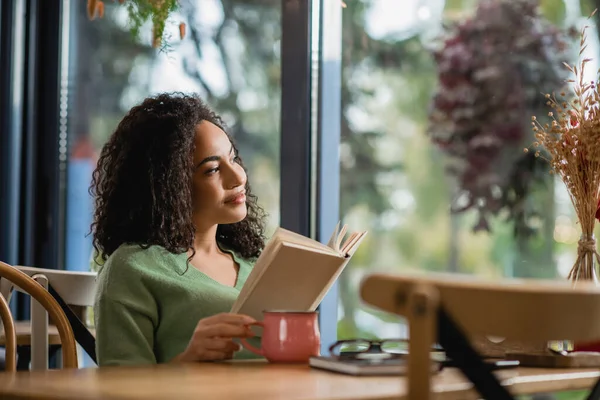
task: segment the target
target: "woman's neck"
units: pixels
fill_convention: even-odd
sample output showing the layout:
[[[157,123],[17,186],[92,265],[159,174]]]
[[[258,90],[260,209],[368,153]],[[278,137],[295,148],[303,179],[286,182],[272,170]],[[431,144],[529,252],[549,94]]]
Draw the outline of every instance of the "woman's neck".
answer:
[[[218,246],[216,238],[217,225],[204,230],[196,230],[193,247],[196,253],[200,253],[208,256],[220,253],[221,252]]]

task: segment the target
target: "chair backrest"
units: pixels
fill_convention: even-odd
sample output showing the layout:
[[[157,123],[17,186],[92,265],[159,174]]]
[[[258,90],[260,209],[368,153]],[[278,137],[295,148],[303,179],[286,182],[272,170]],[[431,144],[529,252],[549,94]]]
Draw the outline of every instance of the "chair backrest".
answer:
[[[465,364],[471,379],[485,399],[484,390],[500,391],[505,390],[489,372],[470,374],[475,370],[485,370],[484,364],[481,368],[466,365],[479,364],[478,355],[468,348],[468,338],[478,335],[497,336],[527,342],[539,342],[555,340],[576,340],[587,341],[600,339],[600,320],[593,317],[600,313],[600,288],[593,283],[579,282],[575,285],[567,281],[543,281],[510,279],[497,281],[486,281],[469,276],[432,274],[418,275],[373,274],[364,279],[361,285],[361,297],[367,303],[380,309],[406,317],[410,334],[408,362],[408,399],[428,400],[434,398],[431,383],[431,347],[437,339],[446,348],[466,360],[467,355],[476,358]]]
[[[5,370],[11,372],[16,372],[16,332],[13,318],[6,298],[0,294],[0,318],[5,332],[6,344],[6,353]]]
[[[12,283],[20,290],[28,294],[46,310],[56,324],[61,342],[63,352],[62,353],[63,368],[78,368],[76,344],[72,328],[65,314],[58,303],[47,290],[25,273],[14,267],[0,261],[0,278],[4,278]]]
[[[93,272],[71,271],[48,269],[19,265],[14,267],[31,277],[38,275],[44,275],[49,283],[68,305],[81,306],[93,306],[97,286],[96,281],[97,273]]]
[[[93,336],[85,326],[85,322],[81,322],[83,315],[77,314],[81,311],[67,306],[92,307],[97,289],[97,272],[72,271],[48,269],[26,266],[13,266],[32,278],[50,292],[53,296],[58,295],[57,300],[70,321],[75,334],[75,340],[79,342],[95,363],[95,342]],[[31,370],[44,370],[48,368],[49,333],[48,312],[34,300],[31,304]],[[12,284],[0,279],[0,292],[8,298],[12,290]]]
[[[433,274],[423,275],[418,274],[412,275],[374,274],[364,279],[361,285],[361,297],[366,303],[396,314],[407,316],[408,312],[406,300],[415,288],[426,286],[435,288],[439,293],[439,301],[444,308],[469,335],[487,335],[527,341],[571,340],[590,341],[600,339],[600,319],[590,317],[600,314],[600,287],[588,282],[579,282],[575,285],[568,281],[560,281],[520,279],[506,279],[495,281],[487,281],[469,276]]]

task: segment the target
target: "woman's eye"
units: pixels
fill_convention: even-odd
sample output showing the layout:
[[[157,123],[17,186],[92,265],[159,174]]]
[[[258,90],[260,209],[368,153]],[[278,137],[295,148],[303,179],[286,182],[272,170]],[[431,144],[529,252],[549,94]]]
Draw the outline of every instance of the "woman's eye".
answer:
[[[217,172],[220,169],[218,168],[213,168],[211,169],[210,169],[206,171],[205,172],[206,175],[210,175]]]
[[[233,157],[232,162],[239,163],[241,162],[241,158],[237,155]]]

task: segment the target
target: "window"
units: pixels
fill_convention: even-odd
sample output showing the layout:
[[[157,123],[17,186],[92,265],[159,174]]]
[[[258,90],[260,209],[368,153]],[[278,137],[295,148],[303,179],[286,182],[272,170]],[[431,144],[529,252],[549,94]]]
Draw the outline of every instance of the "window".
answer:
[[[238,145],[249,171],[253,189],[269,216],[268,235],[279,224],[280,62],[281,14],[279,0],[235,2],[224,0],[181,1],[181,7],[166,25],[170,38],[167,47],[160,51],[150,47],[151,25],[142,27],[139,41],[129,32],[127,10],[117,3],[106,2],[104,19],[88,20],[85,1],[70,1],[69,43],[62,46],[69,49],[67,67],[63,66],[63,77],[67,73],[69,85],[63,98],[67,105],[67,124],[68,151],[66,195],[66,269],[88,270],[92,251],[90,228],[93,205],[88,189],[95,163],[102,147],[128,109],[150,94],[167,91],[198,92],[224,119]],[[179,40],[179,22],[187,23],[187,36]]]
[[[534,142],[530,127],[531,115],[544,116],[549,111],[541,94],[559,90],[565,75],[561,57],[573,64],[579,50],[579,31],[593,8],[591,3],[551,1],[530,2],[494,0],[479,1],[375,0],[344,2],[343,17],[343,66],[340,206],[343,219],[354,229],[369,230],[369,235],[340,279],[340,307],[338,330],[340,339],[365,336],[396,337],[404,334],[398,320],[361,305],[357,294],[360,279],[368,272],[419,270],[474,274],[491,278],[522,277],[565,279],[573,263],[579,235],[576,219],[562,182],[551,180],[547,165],[522,150]],[[467,205],[465,190],[490,189],[488,201],[478,200],[465,212],[449,213],[449,204],[456,208]],[[598,35],[592,19],[587,51],[590,57],[599,58]],[[482,140],[504,140],[501,152],[493,143],[469,142],[479,150],[466,149],[465,138],[477,136]],[[495,208],[503,193],[514,205]],[[542,14],[538,19],[528,7],[539,3]],[[462,150],[449,138],[463,134]],[[560,31],[565,47],[561,50],[553,30]],[[449,158],[449,150],[463,151],[462,155]],[[570,26],[577,28],[574,37],[568,36]],[[458,31],[443,27],[462,24]],[[459,171],[451,176],[449,168]],[[480,81],[473,83],[476,72]]]

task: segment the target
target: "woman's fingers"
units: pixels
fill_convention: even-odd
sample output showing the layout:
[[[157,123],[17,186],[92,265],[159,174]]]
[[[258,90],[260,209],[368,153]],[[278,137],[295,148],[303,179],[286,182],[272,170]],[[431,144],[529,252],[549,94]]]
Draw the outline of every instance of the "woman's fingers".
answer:
[[[208,350],[216,350],[226,352],[234,352],[240,350],[240,345],[227,338],[208,338],[204,340],[204,347]]]
[[[206,318],[201,320],[199,324],[206,325],[211,325],[219,323],[223,323],[235,325],[246,325],[251,324],[257,321],[251,317],[241,314],[224,313],[220,313]]]
[[[253,318],[243,315],[238,314],[222,313],[200,320],[197,326],[185,352],[187,359],[196,360],[219,360],[232,358],[234,353],[242,348],[240,345],[232,341],[232,338],[246,338],[255,336],[248,324],[256,322]]]
[[[198,359],[201,361],[212,361],[230,359],[234,356],[232,352],[227,352],[215,350],[205,350],[198,355]]]
[[[230,338],[235,337],[241,337],[245,338],[254,336],[254,335],[250,328],[244,325],[236,325],[224,323],[218,323],[209,325],[199,326],[196,331],[196,335],[207,337],[226,337]]]
[[[195,341],[193,345],[188,348],[188,351],[194,354],[194,359],[199,360],[211,360],[230,359],[236,351],[240,350],[240,346],[228,338],[203,338],[205,339]]]

